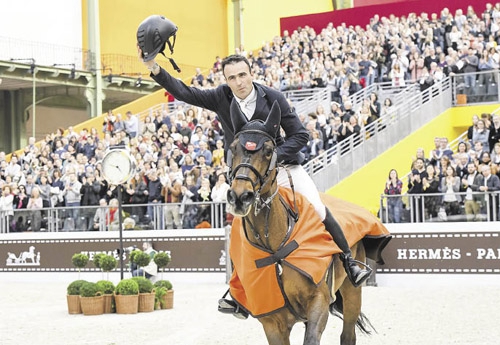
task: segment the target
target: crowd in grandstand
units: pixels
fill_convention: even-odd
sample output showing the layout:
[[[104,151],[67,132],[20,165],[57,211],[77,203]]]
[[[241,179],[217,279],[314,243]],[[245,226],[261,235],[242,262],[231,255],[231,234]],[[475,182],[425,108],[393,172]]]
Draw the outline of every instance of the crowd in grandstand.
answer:
[[[303,151],[309,161],[348,137],[359,134],[362,128],[392,111],[392,99],[379,100],[375,92],[355,110],[348,96],[376,82],[390,82],[393,87],[402,87],[409,83],[418,83],[422,91],[447,76],[455,74],[498,70],[500,44],[500,3],[493,6],[488,4],[483,12],[476,12],[470,5],[465,13],[459,9],[454,14],[445,8],[440,13],[382,17],[375,15],[366,27],[330,24],[318,33],[308,26],[284,34],[266,43],[256,54],[241,47],[236,52],[249,58],[255,81],[282,91],[316,88],[328,88],[332,102],[329,110],[319,105],[314,113],[299,115],[310,134],[310,141]],[[0,183],[3,192],[0,201],[0,210],[10,213],[13,209],[71,206],[115,206],[118,195],[116,188],[110,188],[101,174],[100,162],[108,146],[128,145],[137,162],[137,173],[123,189],[123,204],[141,204],[207,202],[224,202],[228,185],[224,175],[228,170],[224,157],[222,128],[214,112],[180,103],[174,112],[157,112],[142,119],[128,111],[124,116],[109,111],[103,120],[102,128],[91,128],[77,133],[71,128],[60,128],[37,144],[32,137],[21,155],[13,153],[9,161],[0,153]],[[499,174],[496,166],[500,163],[499,118],[494,116],[492,123],[475,124],[468,142],[474,144],[462,153],[444,154],[441,150],[429,166],[438,167],[439,184],[446,187],[451,180],[442,164],[441,156],[448,157],[454,174],[464,179],[467,163],[474,162],[477,169],[485,165],[493,166],[493,175]],[[210,221],[206,211],[200,217],[189,217],[189,207],[170,208],[164,209],[167,228],[193,227],[204,221]],[[211,88],[225,82],[221,68],[221,60],[218,56],[213,66],[205,76],[198,69],[191,82],[192,87]],[[476,84],[497,83],[496,73],[478,75],[470,74],[464,78],[465,87],[473,90]],[[139,208],[139,218],[151,212],[150,207]],[[475,152],[475,142],[483,142],[483,152]],[[419,171],[427,169],[425,160]],[[459,160],[466,153],[467,160]],[[391,172],[392,180],[398,175]]]

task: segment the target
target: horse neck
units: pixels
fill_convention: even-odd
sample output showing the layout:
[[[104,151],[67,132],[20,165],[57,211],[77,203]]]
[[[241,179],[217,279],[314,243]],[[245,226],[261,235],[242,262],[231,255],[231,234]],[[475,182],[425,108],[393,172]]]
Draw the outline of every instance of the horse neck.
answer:
[[[257,244],[262,245],[275,252],[280,246],[287,233],[288,227],[288,215],[284,206],[282,203],[278,194],[277,193],[270,204],[270,208],[263,208],[256,216],[253,209],[252,209],[247,217],[247,235],[250,241]],[[254,231],[259,235],[260,239],[255,238]],[[266,222],[267,224],[268,238],[266,238]],[[267,198],[269,196],[264,194],[263,199]],[[270,190],[275,190],[276,186],[275,186]],[[251,223],[253,226],[253,231],[251,228]]]

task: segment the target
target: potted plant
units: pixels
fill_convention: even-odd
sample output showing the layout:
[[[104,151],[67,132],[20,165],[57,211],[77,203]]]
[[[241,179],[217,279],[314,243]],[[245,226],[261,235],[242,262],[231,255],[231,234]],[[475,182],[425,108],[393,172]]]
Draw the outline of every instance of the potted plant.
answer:
[[[156,289],[162,288],[166,290],[165,294],[163,297],[163,303],[161,303],[162,310],[163,309],[171,309],[173,308],[173,304],[174,292],[172,283],[168,280],[160,280],[156,282],[155,281],[154,285]]]
[[[116,310],[117,314],[134,314],[138,312],[139,287],[137,282],[132,279],[122,279],[117,285],[115,291],[115,298]]]
[[[103,314],[103,298],[100,292],[96,283],[90,282],[84,282],[80,288],[80,298],[81,308],[84,315],[99,315]]]
[[[171,258],[169,254],[165,252],[159,252],[157,253],[156,253],[153,259],[157,266],[160,271],[161,269],[162,275],[162,280],[163,278],[163,269],[168,266],[171,261]]]
[[[74,266],[78,269],[78,277],[80,280],[80,275],[81,269],[85,267],[87,264],[89,260],[89,257],[85,254],[81,253],[77,253],[72,256],[72,262]]]
[[[131,255],[131,259],[137,266],[142,268],[143,276],[145,279],[145,272],[144,267],[145,267],[150,264],[151,258],[151,257],[146,253],[142,251],[135,251],[131,253],[137,252],[133,255]]]
[[[155,290],[155,310],[163,309],[167,309],[165,307],[165,300],[167,292],[167,289],[163,287],[156,287]]]
[[[112,313],[113,311],[113,295],[115,291],[115,287],[113,283],[111,281],[105,280],[101,280],[96,283],[98,289],[101,293],[103,298],[103,308],[104,308],[103,312],[106,313]]]
[[[76,280],[74,281],[68,285],[67,290],[67,297],[68,313],[71,314],[80,314],[82,313],[80,301],[80,289],[82,285],[87,281],[84,280]]]
[[[106,279],[110,280],[109,279],[109,272],[113,270],[117,267],[117,261],[114,256],[110,255],[104,255],[100,257],[99,262],[100,267],[103,272],[106,272],[107,276]]]
[[[98,253],[94,255],[92,259],[93,262],[95,267],[98,269],[100,269],[102,271],[100,263],[101,258],[105,256],[107,254],[102,253]],[[102,279],[104,279],[104,276],[102,276]]]
[[[150,280],[143,277],[133,277],[131,279],[137,282],[139,287],[139,301],[138,312],[150,312],[154,311],[155,302],[155,298],[154,285]]]

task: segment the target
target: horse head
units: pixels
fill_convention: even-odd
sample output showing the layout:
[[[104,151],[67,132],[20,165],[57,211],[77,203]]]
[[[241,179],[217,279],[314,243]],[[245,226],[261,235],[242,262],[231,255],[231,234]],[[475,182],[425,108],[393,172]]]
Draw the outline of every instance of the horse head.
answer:
[[[231,170],[230,177],[230,187],[227,198],[229,211],[237,216],[247,216],[254,204],[261,202],[261,197],[275,192],[277,156],[275,138],[280,127],[281,113],[278,103],[274,102],[266,121],[258,120],[248,121],[234,98],[230,109],[235,138],[231,144],[227,153],[227,163]]]

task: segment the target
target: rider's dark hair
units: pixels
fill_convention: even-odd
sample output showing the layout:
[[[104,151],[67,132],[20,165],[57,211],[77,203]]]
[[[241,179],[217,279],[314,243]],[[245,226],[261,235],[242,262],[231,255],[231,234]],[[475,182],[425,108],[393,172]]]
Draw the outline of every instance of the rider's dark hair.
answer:
[[[228,56],[222,60],[221,65],[223,73],[224,73],[225,66],[229,64],[235,64],[239,62],[245,62],[247,65],[249,69],[249,71],[251,71],[251,67],[249,62],[245,56],[234,54],[229,56]]]

